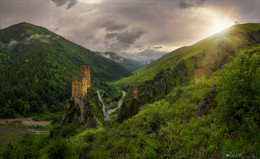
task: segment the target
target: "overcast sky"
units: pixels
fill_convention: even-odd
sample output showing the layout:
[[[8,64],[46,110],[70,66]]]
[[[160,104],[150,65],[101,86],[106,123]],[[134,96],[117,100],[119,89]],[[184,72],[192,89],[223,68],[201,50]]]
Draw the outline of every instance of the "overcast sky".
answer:
[[[260,22],[260,0],[0,0],[0,27],[1,29],[20,22],[27,22],[42,26],[66,38],[91,50],[103,52],[108,51],[112,51],[124,56],[134,59],[139,60],[155,59],[179,47],[192,44],[224,28],[234,25],[235,21],[241,23]]]

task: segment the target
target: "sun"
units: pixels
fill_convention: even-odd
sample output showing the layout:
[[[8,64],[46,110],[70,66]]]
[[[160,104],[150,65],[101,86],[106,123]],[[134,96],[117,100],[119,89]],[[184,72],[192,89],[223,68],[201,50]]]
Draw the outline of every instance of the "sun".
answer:
[[[232,26],[233,24],[234,26],[234,20],[229,19],[231,18],[225,17],[215,16],[212,20],[212,22],[210,28],[211,28],[210,31],[212,34],[220,32],[223,30],[227,29],[227,28]]]
[[[221,32],[221,31],[226,29],[234,24],[233,22],[224,22],[220,21],[220,22],[213,24],[213,25],[210,32],[214,34],[215,33]]]
[[[224,25],[219,24],[215,25],[212,29],[212,32],[215,33],[219,32],[225,29],[226,27]]]

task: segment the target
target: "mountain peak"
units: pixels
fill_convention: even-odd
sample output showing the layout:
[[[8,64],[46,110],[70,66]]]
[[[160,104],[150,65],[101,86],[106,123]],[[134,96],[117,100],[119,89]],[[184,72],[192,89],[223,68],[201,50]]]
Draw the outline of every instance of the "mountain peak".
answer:
[[[55,34],[47,29],[40,26],[34,25],[26,22],[22,22],[17,24],[16,24],[6,28],[0,30],[0,41],[5,42],[3,43],[8,43],[12,40],[20,41],[26,38],[28,38],[33,35],[55,35]]]
[[[131,73],[119,64],[106,58],[102,57],[87,49],[65,39],[53,33],[42,27],[23,22],[4,29],[0,30],[0,73],[1,71],[0,82],[5,83],[5,87],[0,88],[0,106],[8,107],[5,112],[0,112],[0,116],[7,117],[15,116],[18,114],[28,115],[28,113],[37,113],[47,111],[54,111],[51,105],[56,105],[63,102],[70,97],[71,83],[73,76],[77,76],[79,73],[79,67],[82,65],[87,65],[91,66],[91,74],[93,87],[97,87],[100,83],[117,79],[131,75]],[[30,108],[27,112],[23,112],[23,103],[27,103]],[[6,101],[11,97],[12,97],[10,102]]]

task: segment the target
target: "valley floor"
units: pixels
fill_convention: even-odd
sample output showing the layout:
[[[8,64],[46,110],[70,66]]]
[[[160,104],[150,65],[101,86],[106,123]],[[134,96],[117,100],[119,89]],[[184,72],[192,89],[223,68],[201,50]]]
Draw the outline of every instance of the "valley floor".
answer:
[[[51,121],[37,121],[31,120],[34,118],[32,117],[28,117],[24,118],[17,118],[11,119],[13,118],[7,119],[0,119],[0,124],[15,124],[29,126],[33,126],[31,125],[37,126],[35,125],[43,126],[50,125]]]

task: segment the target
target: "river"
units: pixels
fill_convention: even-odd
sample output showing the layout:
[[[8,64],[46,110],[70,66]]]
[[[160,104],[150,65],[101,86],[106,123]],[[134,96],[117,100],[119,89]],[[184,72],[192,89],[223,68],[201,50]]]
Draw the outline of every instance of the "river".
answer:
[[[105,109],[106,107],[101,97],[98,89],[97,90],[98,97],[100,101],[102,104],[102,110],[105,115],[105,116],[104,120],[108,120],[109,119],[109,115],[106,111]]]
[[[36,131],[33,129],[24,129],[17,127],[4,126],[0,126],[0,132],[3,133],[9,133],[14,134],[23,135],[27,133],[32,134],[49,134],[49,131]]]

